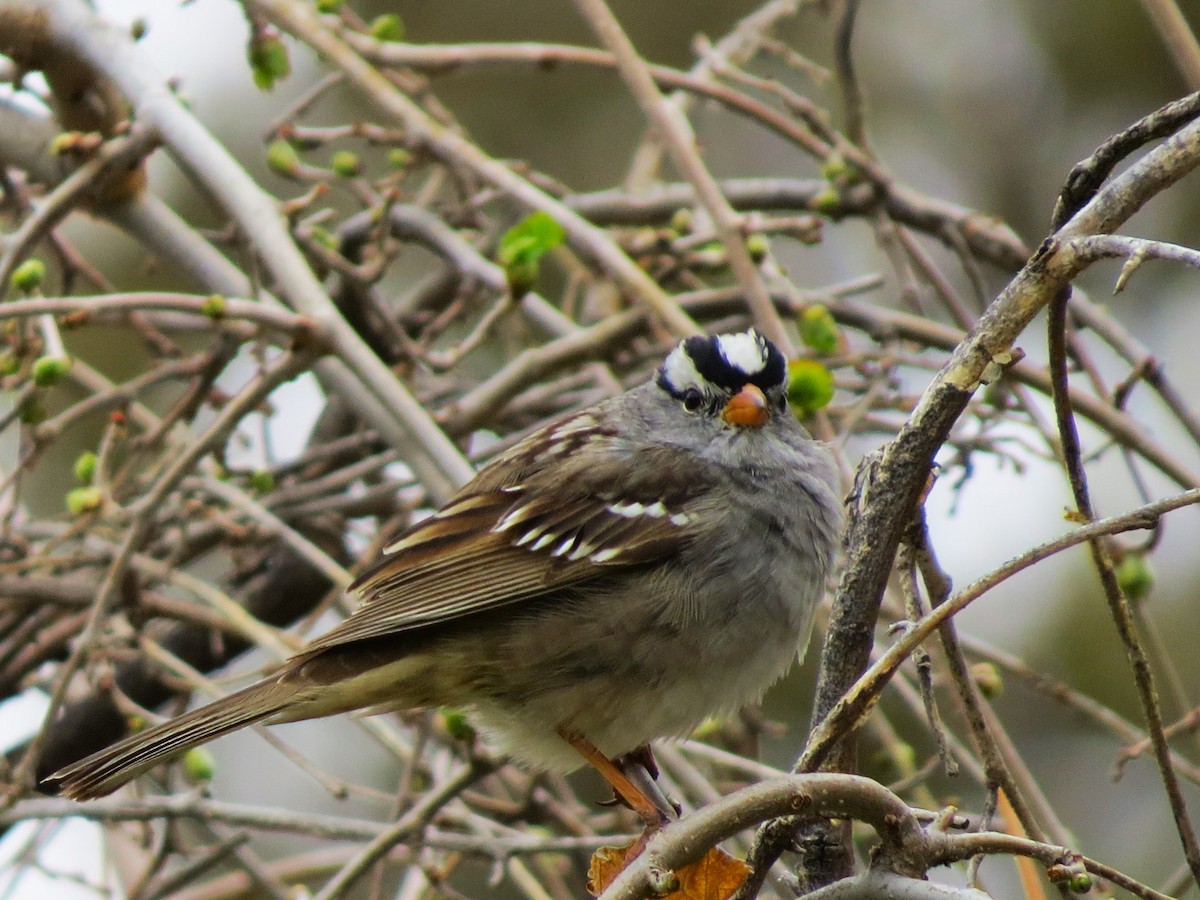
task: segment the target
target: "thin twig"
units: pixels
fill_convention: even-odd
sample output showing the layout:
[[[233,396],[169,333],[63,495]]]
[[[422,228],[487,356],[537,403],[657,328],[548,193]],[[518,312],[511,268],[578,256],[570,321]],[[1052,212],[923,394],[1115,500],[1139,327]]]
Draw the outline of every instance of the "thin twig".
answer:
[[[1129,602],[1118,584],[1114,564],[1105,543],[1099,539],[1091,539],[1088,546],[1114,623],[1131,667],[1155,756],[1183,849],[1195,880],[1200,884],[1200,850],[1177,775],[1172,765],[1169,745],[1163,730],[1162,716],[1151,666],[1140,641]],[[1055,386],[1054,399],[1060,437],[1077,514],[1085,523],[1095,519],[1083,463],[1079,438],[1066,387],[1068,379],[1065,339],[1068,293],[1064,290],[1056,296],[1050,307],[1048,326],[1051,371]]]

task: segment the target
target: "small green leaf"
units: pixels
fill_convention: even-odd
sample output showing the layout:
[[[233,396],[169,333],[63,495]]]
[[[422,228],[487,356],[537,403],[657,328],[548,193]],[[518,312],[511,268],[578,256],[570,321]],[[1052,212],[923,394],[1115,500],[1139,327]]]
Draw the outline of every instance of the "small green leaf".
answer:
[[[44,281],[46,274],[46,267],[43,261],[37,258],[29,258],[20,264],[12,273],[10,280],[12,285],[22,292],[29,293],[38,289]]]
[[[73,515],[81,515],[99,508],[104,499],[103,493],[99,488],[92,486],[76,487],[67,492],[65,500],[68,511]]]
[[[288,178],[295,178],[299,176],[302,167],[299,155],[294,146],[286,140],[276,140],[268,146],[266,156],[268,167],[275,173]]]
[[[833,399],[835,392],[833,373],[823,364],[815,360],[799,359],[789,363],[788,368],[789,376],[788,397],[798,417],[805,418],[827,405]]]
[[[840,343],[840,333],[836,320],[824,305],[816,303],[808,306],[803,310],[799,318],[799,326],[800,336],[804,344],[819,354],[826,355],[836,352]]]
[[[546,252],[562,243],[565,237],[565,233],[561,225],[547,213],[539,211],[530,215],[507,231],[500,239],[498,254],[498,260],[503,266],[519,259],[538,259]]]
[[[497,252],[497,261],[504,268],[508,282],[514,296],[523,296],[537,279],[540,268],[540,259],[547,252],[562,243],[566,232],[549,214],[540,211],[532,214],[511,228],[501,237]]]
[[[73,466],[73,473],[77,481],[84,485],[90,485],[93,480],[98,459],[97,455],[91,451],[84,451],[77,458]]]
[[[404,24],[400,16],[393,13],[387,13],[379,16],[373,20],[370,26],[370,34],[379,41],[398,42],[403,41],[405,34]]]
[[[32,377],[35,384],[40,387],[50,387],[59,382],[69,371],[71,367],[71,358],[63,356],[42,356],[35,361],[32,368]]]
[[[268,91],[274,89],[275,83],[289,77],[291,70],[287,47],[279,37],[272,35],[261,35],[250,42],[247,53],[254,82],[261,90]]]

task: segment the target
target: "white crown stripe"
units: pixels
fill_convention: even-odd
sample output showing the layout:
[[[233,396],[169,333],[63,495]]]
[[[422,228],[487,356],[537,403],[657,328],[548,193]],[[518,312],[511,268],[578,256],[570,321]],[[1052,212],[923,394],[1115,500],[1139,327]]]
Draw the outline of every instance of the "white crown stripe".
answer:
[[[717,344],[721,354],[728,363],[748,375],[755,374],[763,370],[767,362],[767,349],[764,339],[755,330],[742,333],[721,335],[717,337]]]

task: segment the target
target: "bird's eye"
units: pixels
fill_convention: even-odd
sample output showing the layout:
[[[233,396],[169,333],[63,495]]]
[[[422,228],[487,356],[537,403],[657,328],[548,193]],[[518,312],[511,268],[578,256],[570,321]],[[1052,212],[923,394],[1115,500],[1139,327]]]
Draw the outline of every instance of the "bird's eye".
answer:
[[[683,393],[682,402],[684,409],[690,413],[696,413],[704,406],[704,399],[702,394],[698,389],[690,388]]]

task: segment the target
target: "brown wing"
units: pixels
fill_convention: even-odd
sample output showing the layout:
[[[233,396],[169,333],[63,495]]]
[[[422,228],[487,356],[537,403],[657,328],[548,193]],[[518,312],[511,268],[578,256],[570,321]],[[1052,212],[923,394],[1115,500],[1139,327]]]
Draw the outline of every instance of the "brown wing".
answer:
[[[543,464],[508,468],[523,477],[510,485],[488,468],[435,515],[417,524],[386,549],[387,555],[353,586],[364,602],[347,620],[308,646],[305,654],[356,641],[386,636],[528,600],[619,569],[672,557],[696,536],[698,521],[693,499],[705,488],[701,467],[672,472],[679,450],[639,449],[637,466],[628,466],[634,450],[609,435],[592,434],[587,454],[536,454],[537,444],[525,448],[527,457]]]

